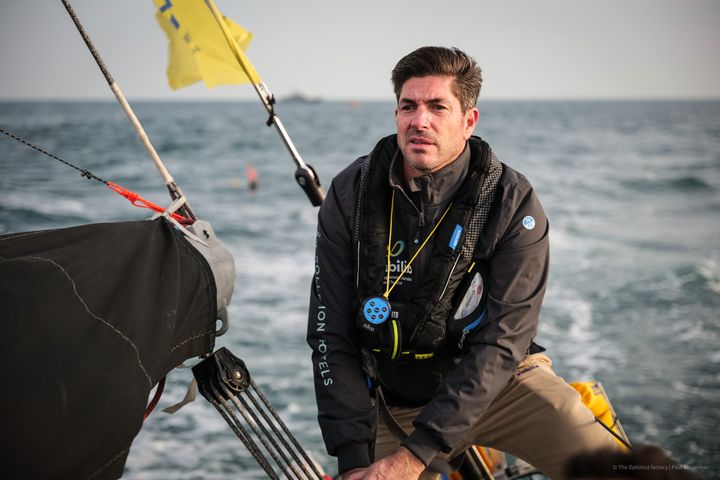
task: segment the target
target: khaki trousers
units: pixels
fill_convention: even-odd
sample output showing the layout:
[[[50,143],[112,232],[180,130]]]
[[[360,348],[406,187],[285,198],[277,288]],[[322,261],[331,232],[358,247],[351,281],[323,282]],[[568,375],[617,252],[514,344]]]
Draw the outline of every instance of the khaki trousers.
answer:
[[[477,424],[468,431],[461,446],[442,458],[452,458],[463,452],[468,446],[477,444],[507,452],[526,461],[553,479],[563,479],[565,466],[568,460],[576,454],[603,448],[621,448],[614,438],[594,420],[594,416],[582,402],[579,394],[551,369],[552,361],[545,354],[534,354],[526,357],[517,368],[512,379],[501,391]],[[375,451],[376,460],[389,455],[398,448],[399,443],[388,429],[380,414]],[[412,422],[422,408],[389,407],[390,413],[408,434],[413,429]],[[420,478],[424,480],[439,478],[436,472],[426,470]]]

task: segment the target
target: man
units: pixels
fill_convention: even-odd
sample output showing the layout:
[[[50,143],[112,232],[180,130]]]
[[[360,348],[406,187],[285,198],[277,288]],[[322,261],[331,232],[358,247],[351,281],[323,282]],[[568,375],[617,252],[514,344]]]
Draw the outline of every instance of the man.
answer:
[[[381,140],[370,155],[360,158],[335,177],[319,213],[315,268],[310,304],[308,342],[311,347],[321,430],[329,453],[336,456],[343,479],[403,479],[430,478],[445,465],[438,460],[456,458],[470,445],[478,443],[512,453],[554,477],[561,477],[566,460],[579,452],[617,445],[580,402],[579,395],[552,372],[550,360],[533,341],[546,282],[548,262],[548,222],[527,178],[497,160],[487,143],[472,134],[480,116],[476,104],[482,76],[474,60],[458,49],[424,46],[400,60],[391,75],[397,100],[396,117],[397,133]]]

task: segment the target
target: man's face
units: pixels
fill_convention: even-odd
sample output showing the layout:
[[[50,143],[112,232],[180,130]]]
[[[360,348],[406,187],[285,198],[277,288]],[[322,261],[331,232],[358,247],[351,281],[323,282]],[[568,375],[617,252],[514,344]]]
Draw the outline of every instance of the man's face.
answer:
[[[403,84],[395,113],[399,147],[404,156],[404,172],[407,178],[412,178],[439,170],[451,163],[462,153],[467,140],[471,135],[479,117],[478,109],[474,107],[463,113],[458,99],[452,92],[453,77],[446,76],[411,77]]]

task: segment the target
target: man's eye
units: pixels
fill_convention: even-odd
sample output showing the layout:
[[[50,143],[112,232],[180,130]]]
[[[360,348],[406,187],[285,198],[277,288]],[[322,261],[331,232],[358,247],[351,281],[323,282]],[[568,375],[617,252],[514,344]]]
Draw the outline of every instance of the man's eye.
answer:
[[[433,104],[432,107],[433,109],[438,110],[444,110],[447,108],[443,105],[439,104]]]
[[[404,105],[400,107],[401,111],[410,111],[414,109],[414,106],[412,105]]]

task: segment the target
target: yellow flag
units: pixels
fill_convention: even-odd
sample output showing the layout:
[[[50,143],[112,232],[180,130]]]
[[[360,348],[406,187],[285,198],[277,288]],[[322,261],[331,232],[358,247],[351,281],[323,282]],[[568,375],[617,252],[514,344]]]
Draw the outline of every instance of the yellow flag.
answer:
[[[169,84],[174,89],[185,87],[202,79],[209,89],[219,85],[250,83],[260,83],[260,77],[243,53],[252,39],[252,34],[228,18],[220,15],[211,0],[152,0],[158,9],[156,18],[169,39],[169,59],[167,73]],[[229,44],[228,37],[236,46]]]

